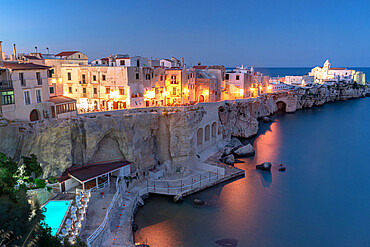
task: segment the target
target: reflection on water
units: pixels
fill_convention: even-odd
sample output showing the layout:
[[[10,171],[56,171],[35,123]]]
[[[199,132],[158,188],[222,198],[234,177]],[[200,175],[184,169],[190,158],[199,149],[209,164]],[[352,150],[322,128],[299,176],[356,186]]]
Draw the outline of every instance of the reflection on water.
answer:
[[[215,241],[223,239],[233,239],[238,241],[237,246],[276,246],[280,247],[301,246],[370,246],[370,198],[369,194],[370,182],[368,175],[370,171],[369,141],[370,137],[368,110],[370,106],[370,98],[329,104],[322,107],[300,111],[294,114],[277,115],[273,117],[274,123],[260,125],[260,134],[253,142],[256,152],[256,157],[243,159],[244,163],[235,164],[246,171],[245,177],[216,186],[188,197],[181,203],[173,203],[171,198],[160,196],[151,196],[144,207],[140,208],[135,218],[139,228],[135,235],[136,242],[145,242],[152,247],[175,246],[209,246],[220,247]],[[256,170],[254,166],[268,161],[274,164],[270,173]],[[196,208],[191,204],[195,197],[207,202],[207,206]],[[282,163],[287,167],[287,171],[283,173],[276,168]]]

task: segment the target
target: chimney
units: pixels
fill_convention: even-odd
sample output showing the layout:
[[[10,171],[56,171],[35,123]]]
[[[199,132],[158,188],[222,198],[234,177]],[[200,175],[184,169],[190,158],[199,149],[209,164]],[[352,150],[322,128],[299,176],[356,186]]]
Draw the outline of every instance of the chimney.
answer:
[[[200,60],[199,62],[198,60],[198,66],[202,65],[201,64]]]
[[[3,66],[3,60],[2,45],[2,41],[0,41],[0,66]]]
[[[35,46],[35,51],[37,54],[37,46]]]
[[[13,44],[13,51],[15,61],[17,58],[16,50],[16,46],[17,45]]]
[[[47,54],[49,54],[49,48],[47,46],[46,51],[47,49]]]

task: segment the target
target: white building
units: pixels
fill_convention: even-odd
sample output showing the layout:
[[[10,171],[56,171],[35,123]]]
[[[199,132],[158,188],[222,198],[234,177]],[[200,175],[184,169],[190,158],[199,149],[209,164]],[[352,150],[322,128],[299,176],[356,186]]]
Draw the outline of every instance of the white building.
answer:
[[[304,76],[286,76],[285,79],[285,84],[296,86],[302,86],[300,87],[306,86],[313,85],[315,81],[314,78],[314,76],[306,75],[302,75]]]
[[[148,58],[139,56],[135,56],[131,57],[130,56],[126,54],[125,55],[119,54],[115,54],[117,55],[111,55],[108,57],[103,58],[94,60],[91,63],[91,65],[96,66],[122,66],[143,67],[148,67],[152,66],[149,64],[151,64]]]
[[[355,71],[344,68],[332,68],[330,63],[327,59],[323,67],[317,67],[313,68],[309,74],[310,76],[314,76],[316,82],[318,83],[331,85],[339,82],[340,81],[348,83],[352,83],[354,78]]]

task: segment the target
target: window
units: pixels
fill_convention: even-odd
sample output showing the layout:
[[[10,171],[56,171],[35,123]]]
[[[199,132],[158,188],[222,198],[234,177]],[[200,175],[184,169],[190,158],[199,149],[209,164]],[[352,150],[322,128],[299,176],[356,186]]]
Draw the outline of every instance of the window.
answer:
[[[71,79],[71,72],[68,72],[67,75],[69,82]]]
[[[49,87],[49,92],[50,94],[54,94],[55,93],[54,88],[55,87]]]
[[[176,87],[171,88],[173,89],[173,90],[172,94],[175,95],[176,95]]]
[[[41,93],[41,89],[36,89],[35,93],[36,91],[36,101],[37,103],[41,103],[42,102]]]
[[[93,81],[96,81],[96,75],[93,75]]]
[[[26,86],[26,83],[24,79],[24,74],[23,73],[19,73],[19,79],[21,83],[21,86]]]
[[[163,81],[163,75],[160,76],[160,81]]]
[[[94,94],[97,94],[97,89],[98,88],[94,87]]]
[[[106,94],[110,94],[110,88],[108,87],[106,87]]]
[[[79,54],[78,57],[79,58],[81,58]]]
[[[137,67],[140,67],[140,62],[141,61],[137,60]]]
[[[83,94],[86,94],[87,91],[85,87],[83,89]]]
[[[123,89],[119,89],[119,95],[125,95],[125,90]]]
[[[225,74],[225,80],[229,80],[229,74]]]
[[[71,95],[72,93],[72,89],[71,85],[68,89],[68,91]]]
[[[36,72],[36,76],[38,84],[38,85],[42,85],[41,73],[40,72]]]
[[[238,75],[236,75],[236,80],[239,80],[240,78],[240,76]]]
[[[14,91],[2,91],[4,92],[0,92],[1,105],[5,105],[14,104]]]
[[[125,65],[125,60],[120,60],[120,65]]]
[[[85,84],[86,82],[86,75],[84,74],[82,74],[82,83]]]
[[[98,64],[98,61],[96,61],[96,64]]]
[[[136,79],[139,79],[139,73],[136,73]]]
[[[48,69],[48,77],[51,78],[54,73],[54,69],[50,69],[49,71]]]
[[[24,99],[25,105],[27,105],[31,104],[30,95],[30,91],[24,91]]]
[[[106,75],[103,74],[102,76],[102,80],[105,81],[106,79]]]
[[[146,74],[146,80],[150,80],[150,74]]]

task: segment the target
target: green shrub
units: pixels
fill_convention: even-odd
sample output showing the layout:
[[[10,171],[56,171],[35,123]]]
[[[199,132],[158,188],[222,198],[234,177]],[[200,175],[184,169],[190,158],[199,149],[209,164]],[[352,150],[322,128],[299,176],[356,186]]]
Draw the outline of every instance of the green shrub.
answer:
[[[37,188],[45,188],[46,183],[45,180],[40,179],[36,179],[35,183]]]

